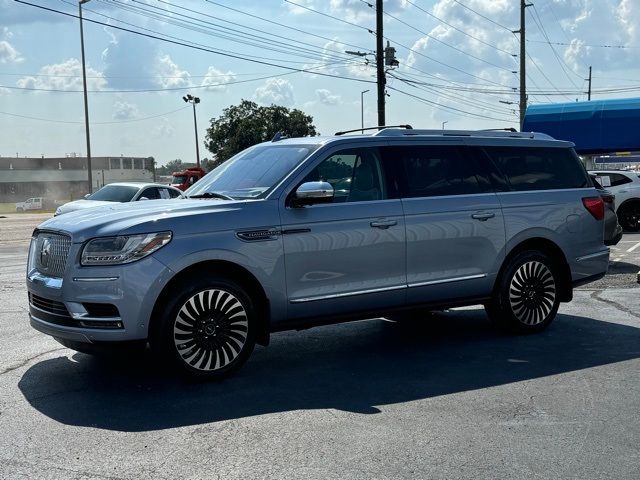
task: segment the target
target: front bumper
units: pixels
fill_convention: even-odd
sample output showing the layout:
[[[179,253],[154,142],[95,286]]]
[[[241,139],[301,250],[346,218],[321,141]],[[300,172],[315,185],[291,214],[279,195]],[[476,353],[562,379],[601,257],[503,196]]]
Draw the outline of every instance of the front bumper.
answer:
[[[29,293],[29,316],[31,325],[36,329],[51,336],[82,343],[103,342],[121,342],[147,339],[150,317],[156,301],[166,283],[173,274],[165,265],[151,256],[134,263],[109,267],[81,267],[77,265],[68,265],[63,278],[48,278],[34,272],[27,277],[27,289]],[[97,316],[88,309],[88,305],[113,306]],[[69,261],[75,257],[73,250],[69,257]]]

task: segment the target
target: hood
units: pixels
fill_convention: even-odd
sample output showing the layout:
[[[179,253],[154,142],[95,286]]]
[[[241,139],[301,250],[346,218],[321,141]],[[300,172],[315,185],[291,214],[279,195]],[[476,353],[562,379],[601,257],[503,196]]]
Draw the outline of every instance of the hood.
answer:
[[[172,231],[176,235],[188,233],[196,235],[200,231],[229,228],[229,222],[224,221],[218,222],[205,221],[199,217],[213,213],[234,212],[240,209],[244,204],[257,202],[253,201],[197,200],[174,199],[172,200],[156,200],[122,203],[104,202],[108,205],[100,205],[73,211],[52,218],[39,225],[39,229],[63,232],[70,234],[74,243],[80,243],[95,237],[145,233],[164,231]],[[99,205],[103,202],[92,202]]]
[[[117,202],[100,201],[80,199],[75,201],[69,202],[59,207],[56,211],[57,215],[63,214],[82,209],[91,208],[98,206],[111,205]]]

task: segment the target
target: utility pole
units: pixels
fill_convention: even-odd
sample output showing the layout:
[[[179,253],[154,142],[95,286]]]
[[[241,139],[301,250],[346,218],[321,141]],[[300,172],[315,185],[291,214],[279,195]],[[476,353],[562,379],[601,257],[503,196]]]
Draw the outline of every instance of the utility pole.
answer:
[[[588,101],[592,100],[591,99],[592,83],[592,66],[590,66],[589,69],[588,88]]]
[[[90,141],[89,116],[88,109],[88,102],[87,83],[85,61],[83,26],[82,5],[91,0],[79,0],[79,10],[80,33],[83,83],[84,103],[85,125],[85,129],[87,153],[87,162],[89,194],[93,193],[92,176],[92,165]]]
[[[385,52],[383,44],[383,0],[376,0],[376,58],[377,80],[377,99],[378,121],[378,126],[383,126],[386,124],[385,115],[385,96],[386,78],[384,62],[384,54]]]
[[[524,122],[524,118],[527,106],[526,81],[526,39],[525,32],[526,28],[525,9],[533,4],[527,4],[525,0],[521,0],[520,19],[520,30],[514,31],[513,33],[520,33],[520,100],[519,104],[520,110],[520,127],[521,131]]]

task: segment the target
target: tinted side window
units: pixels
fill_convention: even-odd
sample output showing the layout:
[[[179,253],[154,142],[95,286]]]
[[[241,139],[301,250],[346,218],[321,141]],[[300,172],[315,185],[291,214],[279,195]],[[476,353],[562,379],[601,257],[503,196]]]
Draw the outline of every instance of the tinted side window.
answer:
[[[488,182],[485,175],[480,166],[477,158],[469,154],[468,150],[455,146],[398,146],[385,149],[385,157],[402,164],[405,172],[404,197],[425,197],[451,195],[461,195],[482,193],[488,190]]]
[[[368,201],[382,200],[387,198],[385,175],[377,148],[359,148],[340,151],[332,155],[321,163],[305,178],[303,182],[323,181],[331,184],[334,189],[334,203],[345,202]]]
[[[165,189],[167,190],[170,197],[171,198],[176,198],[180,196],[181,195],[180,192],[176,191],[172,189]]]
[[[621,174],[617,174],[611,173],[613,174],[608,174],[611,180],[611,186],[618,186],[623,185],[629,183],[633,183],[631,182],[633,181],[626,176]]]
[[[155,187],[152,187],[145,189],[142,193],[139,198],[144,197],[145,197],[150,200],[156,199],[160,199],[161,198],[157,188]]]
[[[556,148],[516,147],[484,147],[487,153],[506,176],[512,190],[519,191],[578,188],[582,188],[591,185],[586,172],[572,149]]]

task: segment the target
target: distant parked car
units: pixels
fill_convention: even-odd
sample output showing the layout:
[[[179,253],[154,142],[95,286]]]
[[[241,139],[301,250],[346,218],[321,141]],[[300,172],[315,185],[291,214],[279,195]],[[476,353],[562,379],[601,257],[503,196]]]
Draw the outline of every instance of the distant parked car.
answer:
[[[621,240],[623,233],[623,228],[619,225],[617,216],[615,212],[615,195],[602,187],[599,183],[595,175],[591,174],[591,177],[595,187],[603,201],[605,206],[604,227],[604,244],[608,246],[615,245]]]
[[[122,183],[114,183],[106,185],[94,193],[85,197],[85,199],[78,200],[67,203],[57,208],[55,212],[55,216],[74,211],[114,203],[121,203],[148,200],[182,198],[182,192],[176,188],[170,186],[153,183],[133,182],[124,182]]]
[[[625,231],[636,232],[640,230],[640,175],[636,172],[632,171],[614,170],[595,170],[588,173],[595,175],[600,185],[615,195],[617,204],[616,213],[620,224]]]
[[[15,204],[16,208],[16,212],[21,212],[33,210],[43,210],[43,205],[44,199],[41,197],[33,197],[35,198],[30,198],[23,202],[18,202]]]

